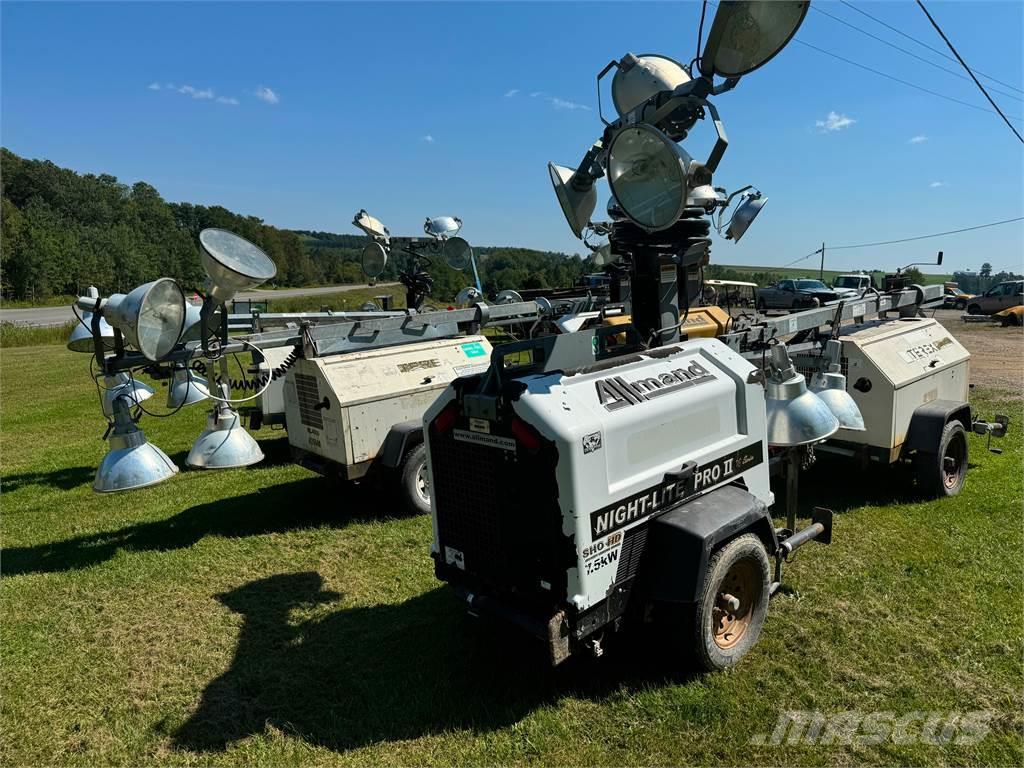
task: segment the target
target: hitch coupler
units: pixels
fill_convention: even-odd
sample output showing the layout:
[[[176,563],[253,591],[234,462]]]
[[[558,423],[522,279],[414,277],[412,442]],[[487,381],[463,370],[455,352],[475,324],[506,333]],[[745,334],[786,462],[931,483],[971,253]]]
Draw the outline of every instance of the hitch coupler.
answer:
[[[797,549],[808,542],[814,540],[822,544],[831,544],[833,513],[829,508],[815,507],[812,511],[812,520],[811,524],[796,532],[791,532],[787,528],[776,532],[779,538],[779,546],[775,553],[776,562],[774,578],[770,588],[770,593],[774,594],[781,585],[781,571],[782,563]]]

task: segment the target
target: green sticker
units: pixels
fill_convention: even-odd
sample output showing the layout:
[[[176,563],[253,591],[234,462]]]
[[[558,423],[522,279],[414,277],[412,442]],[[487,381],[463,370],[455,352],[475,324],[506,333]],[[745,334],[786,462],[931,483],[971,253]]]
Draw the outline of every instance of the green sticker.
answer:
[[[471,358],[485,356],[486,352],[481,342],[475,342],[471,343],[467,343],[460,346],[466,356]]]

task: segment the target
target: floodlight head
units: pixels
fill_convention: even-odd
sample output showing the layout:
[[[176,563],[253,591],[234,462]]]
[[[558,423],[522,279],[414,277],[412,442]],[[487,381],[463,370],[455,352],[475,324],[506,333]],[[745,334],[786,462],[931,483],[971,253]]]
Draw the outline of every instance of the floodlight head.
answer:
[[[597,247],[593,251],[594,262],[596,266],[603,267],[621,260],[621,256],[617,254],[613,253],[610,243],[606,243]]]
[[[207,292],[211,298],[220,303],[225,303],[231,300],[238,292],[256,287],[273,278],[277,272],[275,264],[263,250],[246,239],[226,230],[209,227],[200,232],[199,238],[202,265],[207,275]]]
[[[426,234],[438,239],[446,239],[455,235],[459,232],[462,227],[462,222],[458,217],[443,216],[434,218],[427,217],[424,226],[424,230]]]
[[[168,388],[167,408],[175,409],[207,400],[209,396],[209,389],[207,380],[195,373],[184,365],[175,365],[172,372],[172,376]]]
[[[495,304],[509,304],[518,303],[523,301],[522,297],[516,290],[507,289],[498,293],[495,298]]]
[[[116,294],[103,301],[100,312],[110,325],[121,331],[128,343],[150,360],[157,361],[170,352],[178,342],[182,333],[186,312],[184,295],[179,285],[171,278],[161,278],[136,288],[128,294]],[[88,299],[83,297],[78,300],[78,306],[87,305]]]
[[[67,348],[72,352],[93,353],[95,349],[95,345],[92,332],[92,325],[93,313],[88,310],[83,310],[80,322],[76,324],[67,341]],[[105,349],[112,349],[114,345],[114,330],[101,315],[99,323],[100,337]],[[91,286],[87,290],[85,296],[94,300],[99,298],[98,288]]]
[[[575,170],[548,162],[549,174],[561,208],[572,231],[579,238],[589,222],[597,203],[597,192],[592,178]]]
[[[177,473],[178,469],[166,454],[154,445],[148,442],[143,431],[137,427],[131,418],[130,411],[131,403],[127,397],[118,397],[113,402],[114,426],[109,438],[109,451],[99,465],[93,484],[94,491],[104,493],[124,491],[149,486],[163,481]]]
[[[819,442],[834,434],[839,428],[839,422],[822,399],[808,390],[804,376],[795,370],[784,345],[778,344],[772,348],[770,369],[766,378],[767,440],[769,445],[775,447],[791,447]]]
[[[643,54],[639,56],[628,54],[619,63],[611,85],[612,100],[616,110],[621,117],[659,92],[670,91],[691,80],[690,74],[682,64],[668,57],[656,54]]]
[[[191,467],[202,469],[225,469],[249,466],[262,460],[264,456],[256,440],[242,427],[238,413],[226,403],[218,402],[208,416],[206,427],[190,450],[186,462]],[[220,386],[221,398],[229,399],[230,391],[225,383]]]
[[[624,128],[614,136],[609,147],[607,166],[609,184],[621,210],[630,220],[648,232],[660,231],[673,225],[679,219],[687,205],[689,168],[693,161],[685,151],[660,130],[651,125],[642,123]]]
[[[452,237],[445,240],[442,249],[443,255],[448,266],[454,269],[462,271],[471,265],[473,256],[473,251],[468,241],[461,237]]]
[[[380,220],[370,215],[365,209],[361,209],[355,216],[352,223],[372,238],[382,240],[387,244],[390,239],[390,234],[388,228],[384,226]]]
[[[364,248],[361,255],[361,264],[365,275],[370,278],[376,278],[382,274],[386,266],[388,255],[386,248],[379,241],[374,241],[367,244]]]
[[[727,231],[726,238],[738,242],[766,203],[767,199],[758,190],[744,196],[733,214]]]
[[[202,321],[201,314],[202,310],[201,306],[186,301],[186,306],[184,328],[180,341],[181,343],[200,340],[202,333]],[[214,328],[218,327],[218,321],[212,318],[207,327]]]
[[[841,342],[832,338],[827,343],[823,354],[830,361],[826,371],[817,373],[812,377],[809,390],[817,395],[826,405],[839,422],[841,428],[853,431],[866,431],[863,416],[858,406],[846,390],[847,378],[841,371],[840,359],[841,351]]]
[[[483,297],[480,291],[474,287],[470,286],[463,289],[456,296],[454,303],[458,308],[467,308],[474,305],[479,302],[482,301]]]
[[[738,78],[755,70],[767,63],[785,47],[796,33],[806,16],[810,0],[774,0],[770,3],[759,0],[721,0],[711,27],[706,44],[699,60],[700,73],[709,79],[715,75],[727,78]]]
[[[149,398],[154,394],[154,390],[146,384],[123,372],[120,372],[112,375],[108,374],[103,376],[103,390],[101,400],[101,404],[103,415],[109,419],[114,417],[114,402],[120,398],[126,398],[133,406]]]

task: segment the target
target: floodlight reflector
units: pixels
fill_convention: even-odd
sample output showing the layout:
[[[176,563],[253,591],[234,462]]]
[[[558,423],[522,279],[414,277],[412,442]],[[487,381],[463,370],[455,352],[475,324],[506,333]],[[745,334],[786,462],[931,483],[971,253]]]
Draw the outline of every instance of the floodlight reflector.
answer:
[[[572,169],[549,162],[549,174],[560,205],[572,232],[579,238],[589,222],[597,203],[597,192],[592,180],[588,179]]]
[[[473,256],[473,251],[468,241],[461,237],[452,237],[444,241],[443,250],[443,255],[447,264],[452,268],[460,271],[464,270],[471,265]]]
[[[715,75],[727,78],[736,78],[747,74],[766,64],[787,45],[801,25],[809,7],[809,0],[722,0],[719,4],[700,62],[700,72],[707,77]]]
[[[437,238],[446,238],[454,236],[462,228],[462,221],[456,217],[443,216],[434,218],[427,218],[424,225],[424,230],[427,234]]]
[[[495,304],[509,304],[518,303],[523,301],[522,296],[515,290],[508,289],[500,292],[495,296]]]
[[[178,468],[162,450],[147,441],[144,433],[131,419],[130,410],[131,404],[126,396],[114,399],[113,406],[114,426],[109,438],[109,451],[99,465],[93,484],[94,491],[102,493],[116,492],[141,488],[158,483],[171,477],[178,472]]]
[[[461,309],[467,308],[474,305],[483,299],[481,292],[474,287],[466,287],[459,292],[456,297],[454,302],[456,306]]]
[[[361,209],[355,216],[352,223],[371,237],[384,240],[385,242],[389,242],[389,231],[380,220],[370,215],[365,209]]]
[[[260,461],[265,457],[256,440],[242,427],[238,413],[226,403],[218,402],[208,416],[206,427],[190,450],[186,462],[191,467],[202,469],[224,469],[248,466]],[[220,386],[221,397],[227,400],[230,396],[230,389],[223,382]]]
[[[114,402],[120,398],[125,398],[134,406],[149,398],[154,394],[154,390],[148,385],[124,372],[119,372],[112,375],[108,374],[103,377],[101,404],[103,415],[109,419],[114,417]]]
[[[627,56],[619,66],[612,80],[611,89],[612,100],[619,116],[623,116],[631,110],[659,92],[673,90],[680,85],[690,81],[691,77],[683,65],[671,58],[655,54],[644,54],[638,57]]]
[[[208,276],[207,289],[209,296],[221,303],[229,301],[240,291],[250,289],[262,284],[276,275],[276,265],[264,251],[246,239],[226,230],[214,228],[202,230],[199,236],[202,265]]]
[[[767,199],[759,193],[746,195],[736,209],[732,217],[727,231],[726,238],[738,242],[766,203]]]
[[[366,245],[362,251],[361,260],[362,268],[365,274],[371,278],[375,278],[382,274],[385,268],[387,261],[387,251],[381,243],[375,241]]]
[[[175,365],[172,372],[172,377],[168,387],[167,408],[175,409],[207,400],[209,396],[209,389],[207,380],[183,365]]]
[[[66,345],[69,350],[74,352],[93,353],[95,349],[92,330],[93,311],[83,310],[80,322],[76,324],[69,337]],[[105,349],[112,349],[114,345],[114,330],[101,315],[99,323],[99,331],[102,343]],[[87,289],[86,297],[94,300],[100,297],[96,287],[91,286]]]
[[[112,326],[120,330],[129,344],[134,347],[148,359],[154,361],[161,359],[173,349],[182,335],[186,314],[185,297],[177,282],[169,278],[161,278],[136,288],[128,294],[116,294],[108,298],[101,308],[102,314]]]
[[[613,194],[624,214],[640,227],[648,231],[659,231],[673,225],[683,213],[687,199],[688,169],[692,160],[686,152],[662,132],[649,124],[639,124],[622,129],[611,141],[608,157],[608,180]]]
[[[796,371],[783,344],[772,347],[770,369],[766,378],[765,387],[767,415],[767,443],[774,447],[791,447],[819,442],[833,435],[840,427],[839,421],[822,399],[808,390],[804,376]]]

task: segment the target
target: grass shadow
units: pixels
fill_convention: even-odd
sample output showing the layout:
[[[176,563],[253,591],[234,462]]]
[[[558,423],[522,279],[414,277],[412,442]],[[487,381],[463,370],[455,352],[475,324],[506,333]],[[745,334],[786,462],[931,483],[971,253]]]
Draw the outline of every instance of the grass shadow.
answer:
[[[342,526],[354,521],[368,520],[372,517],[360,511],[379,509],[379,498],[365,485],[334,483],[319,476],[277,485],[251,493],[197,505],[165,519],[135,524],[113,531],[103,531],[60,541],[29,546],[4,548],[0,553],[0,572],[5,576],[30,573],[71,571],[96,565],[109,560],[119,551],[166,551],[190,547],[206,536],[241,537],[283,532],[326,524]]]
[[[461,729],[483,733],[518,721],[535,708],[569,695],[600,699],[618,692],[664,682],[666,677],[638,660],[650,656],[649,649],[626,652],[622,647],[598,661],[573,658],[554,671],[549,666],[541,643],[528,643],[517,633],[512,637],[469,619],[449,590],[437,589],[401,603],[352,608],[296,622],[292,613],[337,600],[339,595],[325,590],[318,572],[280,574],[255,581],[216,598],[244,618],[231,667],[207,685],[196,711],[170,735],[176,749],[199,752],[222,751],[233,742],[273,729],[339,752],[379,742],[404,740]]]
[[[72,490],[80,485],[92,482],[96,472],[96,466],[78,466],[63,468],[48,472],[26,472],[7,475],[0,478],[0,487],[2,491],[8,493],[32,486],[47,486],[61,490]]]

